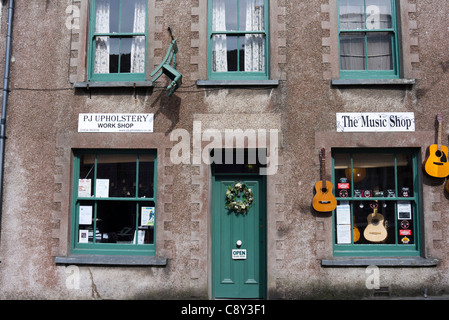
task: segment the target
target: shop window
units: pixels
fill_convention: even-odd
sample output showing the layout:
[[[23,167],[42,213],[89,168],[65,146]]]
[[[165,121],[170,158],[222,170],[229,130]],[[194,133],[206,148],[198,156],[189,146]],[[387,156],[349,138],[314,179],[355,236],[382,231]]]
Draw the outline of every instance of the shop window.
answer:
[[[268,0],[208,0],[209,13],[208,34],[208,77],[213,80],[244,79],[268,79]]]
[[[398,23],[396,15],[396,0],[338,0],[339,43],[340,65],[340,78],[343,79],[399,78],[398,35]]]
[[[75,151],[74,166],[72,230],[72,253],[140,255],[154,255],[155,251],[156,190],[156,153],[149,151]]]
[[[147,27],[147,0],[92,0],[91,7],[89,34],[89,70],[88,75],[89,81],[145,81],[146,57]]]
[[[415,149],[332,149],[333,180],[335,193],[338,203],[333,219],[334,231],[334,256],[351,256],[419,256],[420,240],[420,201],[418,163],[418,156],[419,152]]]

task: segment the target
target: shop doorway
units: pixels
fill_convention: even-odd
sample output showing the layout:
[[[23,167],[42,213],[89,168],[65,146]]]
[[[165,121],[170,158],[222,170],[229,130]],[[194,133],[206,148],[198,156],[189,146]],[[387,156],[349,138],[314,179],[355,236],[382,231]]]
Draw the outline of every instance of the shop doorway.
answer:
[[[245,164],[213,164],[212,225],[212,292],[213,298],[260,299],[266,299],[266,176],[259,175],[260,163],[248,163],[247,153],[245,153]],[[234,201],[228,200],[227,195],[230,186],[232,189],[231,194],[236,196],[237,204],[240,199],[245,206],[241,204],[229,210],[228,206]],[[245,188],[240,192],[236,191],[241,187]]]

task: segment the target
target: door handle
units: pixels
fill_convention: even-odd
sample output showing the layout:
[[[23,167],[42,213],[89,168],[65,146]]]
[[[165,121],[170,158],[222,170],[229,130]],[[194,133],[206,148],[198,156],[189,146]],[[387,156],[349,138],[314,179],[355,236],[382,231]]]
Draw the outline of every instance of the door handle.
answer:
[[[239,239],[236,243],[237,247],[240,247],[242,245],[242,241],[240,240]]]

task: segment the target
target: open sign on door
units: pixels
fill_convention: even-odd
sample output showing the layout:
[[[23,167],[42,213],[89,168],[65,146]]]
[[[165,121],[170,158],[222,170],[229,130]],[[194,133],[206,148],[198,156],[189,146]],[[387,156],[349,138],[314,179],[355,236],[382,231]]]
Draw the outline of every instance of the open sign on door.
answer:
[[[232,252],[232,259],[235,260],[245,260],[247,257],[246,249],[233,249]]]

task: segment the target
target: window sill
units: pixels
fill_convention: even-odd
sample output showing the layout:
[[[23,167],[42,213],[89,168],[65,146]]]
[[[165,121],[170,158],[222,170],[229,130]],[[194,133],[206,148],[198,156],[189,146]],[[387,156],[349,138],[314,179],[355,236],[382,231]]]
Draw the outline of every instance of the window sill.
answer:
[[[331,84],[335,86],[349,86],[370,85],[411,85],[415,84],[415,79],[332,79]]]
[[[252,86],[278,86],[279,84],[279,80],[198,80],[197,83],[198,86]]]
[[[122,81],[112,82],[106,81],[102,82],[98,81],[94,81],[92,82],[89,81],[85,82],[77,82],[74,84],[74,88],[87,88],[85,89],[94,88],[124,88],[147,87],[153,87],[153,85],[152,81],[134,81],[136,82],[128,81]]]
[[[167,262],[167,258],[152,256],[136,256],[114,255],[72,255],[65,257],[55,257],[55,264],[78,265],[99,265],[122,266],[166,266]]]
[[[436,258],[410,257],[337,257],[339,258],[325,259],[320,260],[323,267],[364,267],[368,266],[373,265],[380,267],[435,267],[439,264],[440,260]]]

